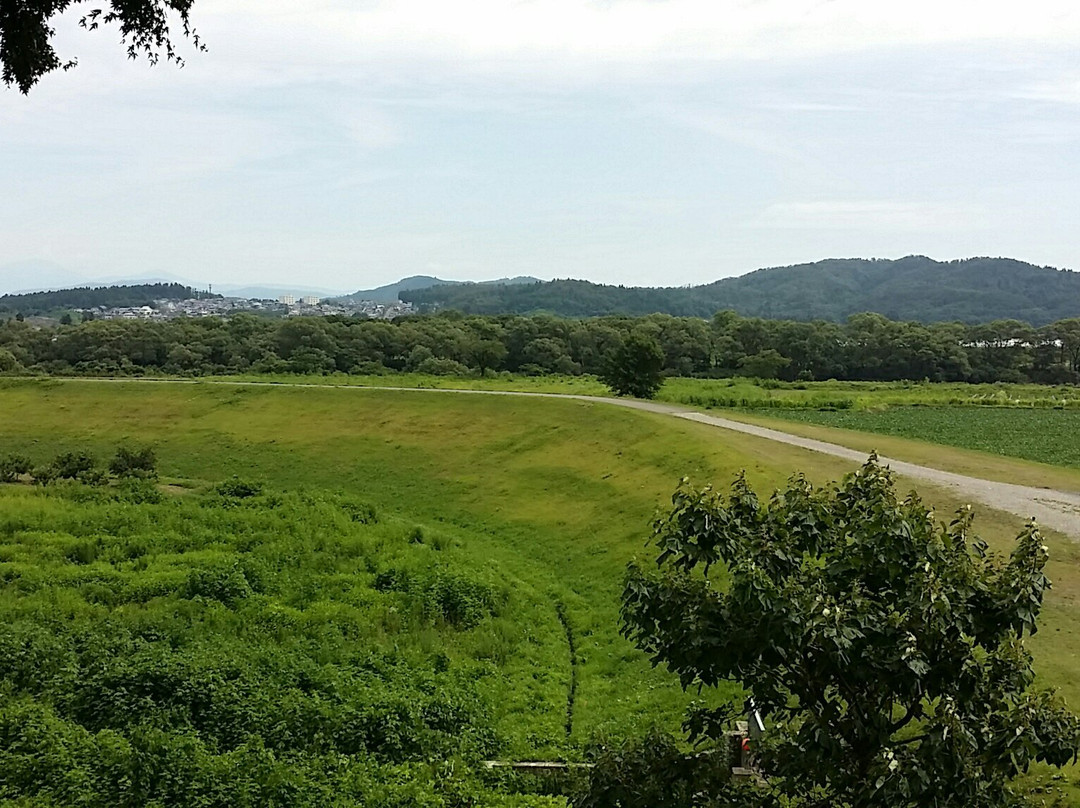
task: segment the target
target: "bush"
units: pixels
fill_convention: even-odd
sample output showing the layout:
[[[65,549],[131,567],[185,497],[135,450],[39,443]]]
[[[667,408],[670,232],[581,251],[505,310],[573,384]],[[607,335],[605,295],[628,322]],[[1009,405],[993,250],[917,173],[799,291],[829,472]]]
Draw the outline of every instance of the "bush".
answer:
[[[232,479],[224,481],[216,486],[214,490],[220,495],[227,498],[240,499],[252,498],[261,495],[263,491],[263,487],[261,483],[243,480],[237,477],[233,477]]]
[[[92,486],[106,486],[109,482],[109,475],[103,470],[94,468],[78,474],[77,481]]]
[[[436,358],[432,357],[421,362],[416,368],[416,372],[430,375],[453,376],[468,376],[472,373],[467,366],[454,360],[448,359]]]
[[[31,468],[31,461],[23,455],[12,454],[0,460],[0,483],[8,483],[15,482],[20,475],[29,473]]]
[[[348,501],[341,502],[342,509],[349,517],[351,521],[363,524],[375,524],[379,522],[377,512],[374,506],[368,503]]]
[[[45,465],[33,468],[30,473],[33,483],[40,485],[46,485],[55,481],[58,477],[56,470],[52,465]]]
[[[732,780],[731,764],[726,750],[718,749],[692,754],[684,752],[672,737],[654,730],[643,738],[626,741],[618,746],[594,750],[595,764],[589,775],[588,788],[572,802],[576,808],[718,808],[722,806],[772,806],[764,794],[751,793],[752,786],[734,784]]]
[[[202,597],[217,600],[228,606],[252,595],[255,590],[244,571],[238,564],[234,564],[194,570],[190,573],[184,595],[188,598]]]
[[[65,452],[57,456],[52,463],[52,468],[55,473],[55,477],[63,479],[78,479],[94,469],[97,463],[87,452]]]
[[[139,478],[126,478],[115,489],[114,495],[117,500],[134,504],[160,504],[163,500],[162,493],[152,481]]]
[[[494,612],[496,599],[495,594],[490,586],[464,577],[440,571],[430,582],[426,588],[425,610],[430,618],[439,619],[456,628],[463,629],[472,628]]]
[[[122,446],[117,449],[116,454],[109,466],[109,470],[117,477],[131,477],[152,479],[157,477],[157,464],[155,452],[152,448],[147,447],[137,450]]]

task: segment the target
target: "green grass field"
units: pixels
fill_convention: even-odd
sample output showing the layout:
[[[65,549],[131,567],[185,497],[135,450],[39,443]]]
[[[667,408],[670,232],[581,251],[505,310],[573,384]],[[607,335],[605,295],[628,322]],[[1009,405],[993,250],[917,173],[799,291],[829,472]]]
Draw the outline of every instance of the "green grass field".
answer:
[[[369,672],[397,699],[438,681],[476,711],[423,737],[438,754],[474,761],[481,756],[578,758],[590,740],[636,732],[653,723],[674,729],[688,700],[671,675],[652,667],[617,631],[623,568],[632,557],[648,557],[649,522],[683,476],[724,485],[743,467],[754,485],[771,490],[797,469],[821,483],[852,469],[843,461],[694,423],[587,402],[282,386],[243,387],[42,380],[0,382],[0,454],[18,450],[41,462],[64,449],[87,448],[104,459],[121,440],[154,446],[172,489],[159,503],[137,503],[65,488],[41,491],[22,485],[0,486],[0,575],[36,583],[5,588],[0,606],[34,624],[65,625],[55,636],[76,650],[90,627],[169,624],[168,633],[146,635],[180,649],[204,634],[244,646],[231,675],[206,663],[198,675],[244,681],[246,665],[277,682],[301,712],[320,691],[295,674],[313,659],[340,682],[334,698],[373,692],[354,661],[363,648],[379,660]],[[1053,591],[1033,647],[1040,677],[1080,705],[1080,679],[1073,674],[1080,650],[1080,557],[1074,544],[1051,534]],[[438,767],[399,753],[380,756],[379,746],[347,780],[371,805],[410,804],[398,793],[376,796],[376,781],[411,779],[430,790],[430,805],[448,804],[450,790],[475,786],[445,777]],[[209,771],[255,755],[272,778],[271,753],[218,740],[193,757]],[[100,753],[100,743],[48,723],[71,705],[57,704],[50,715],[19,719],[57,732],[55,745],[68,755]],[[464,623],[438,608],[439,580],[456,581],[481,607]],[[263,482],[266,494],[249,503],[229,503],[211,489],[234,475]],[[994,548],[1005,549],[1021,520],[986,511],[977,523]],[[239,571],[251,590],[229,603],[199,590],[192,580],[229,581]],[[351,502],[373,505],[379,524],[355,523],[346,517]],[[267,706],[238,699],[236,715],[267,721]],[[484,781],[479,804],[497,804],[506,788]],[[925,493],[943,514],[961,504],[938,490]],[[116,733],[118,707],[93,728]],[[187,706],[185,743],[200,731]],[[297,771],[316,780],[317,765],[308,759]],[[221,655],[212,642],[199,649],[205,660]],[[571,680],[575,694],[568,736],[568,698]],[[408,570],[408,583],[397,583],[391,570]],[[143,576],[159,588],[140,591]],[[273,659],[277,643],[290,653]],[[567,630],[577,649],[571,661]]]

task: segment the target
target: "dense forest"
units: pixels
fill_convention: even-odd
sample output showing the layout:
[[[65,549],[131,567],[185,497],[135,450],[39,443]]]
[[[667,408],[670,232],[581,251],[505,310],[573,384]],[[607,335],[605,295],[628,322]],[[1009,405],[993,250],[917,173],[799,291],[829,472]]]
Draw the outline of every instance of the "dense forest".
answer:
[[[0,313],[21,314],[25,316],[45,314],[60,309],[87,309],[97,307],[131,307],[149,305],[155,300],[164,299],[180,300],[194,298],[197,293],[190,287],[175,283],[154,283],[150,284],[87,287],[0,296]]]
[[[895,260],[835,259],[809,264],[765,269],[702,286],[658,288],[607,286],[579,280],[557,280],[544,283],[509,285],[454,285],[401,291],[401,299],[429,309],[451,308],[477,314],[520,314],[546,312],[562,316],[643,315],[660,312],[680,316],[711,317],[716,311],[731,309],[744,316],[810,321],[819,319],[839,322],[856,313],[873,311],[895,320],[910,320],[927,323],[956,321],[975,323],[1011,318],[1037,326],[1080,315],[1080,273],[1039,267],[1016,260],[1000,258],[977,258],[942,263],[920,255]]]
[[[662,315],[569,319],[546,316],[485,316],[450,313],[399,318],[393,322],[344,317],[267,319],[248,314],[155,321],[104,320],[44,329],[11,319],[0,323],[0,372],[107,374],[357,373],[365,374],[407,371],[448,375],[505,371],[532,375],[600,373],[631,333],[653,337],[663,350],[665,374],[688,376],[742,376],[788,380],[905,380],[1070,383],[1080,381],[1080,319],[1063,320],[1037,329],[1013,319],[981,324],[896,322],[876,314],[855,314],[844,323],[751,319],[726,310],[709,320]]]

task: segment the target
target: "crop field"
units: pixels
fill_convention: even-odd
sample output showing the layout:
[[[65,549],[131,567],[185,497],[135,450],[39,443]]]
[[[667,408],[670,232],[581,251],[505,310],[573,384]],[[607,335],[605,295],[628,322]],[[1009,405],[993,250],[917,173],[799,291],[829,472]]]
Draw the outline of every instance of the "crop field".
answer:
[[[708,408],[734,408],[770,410],[877,410],[901,406],[939,406],[993,408],[1032,408],[1063,409],[1080,407],[1080,389],[1069,385],[1051,386],[1027,384],[979,384],[912,382],[859,382],[855,381],[781,382],[773,380],[672,378],[667,380],[658,397],[663,400]]]
[[[798,469],[819,483],[842,476],[851,464],[745,435],[591,402],[272,386],[246,387],[40,380],[0,382],[0,455],[17,451],[39,462],[76,448],[106,460],[121,442],[155,448],[162,484],[0,486],[0,805],[70,805],[78,792],[86,805],[562,805],[565,783],[492,775],[479,764],[484,759],[583,759],[590,746],[658,726],[674,731],[689,700],[728,701],[735,692],[683,693],[671,674],[655,668],[619,634],[618,607],[626,562],[654,555],[645,545],[651,520],[682,476],[723,486],[743,467],[753,485],[771,491]],[[1080,555],[1075,544],[1050,534],[1052,592],[1033,646],[1039,678],[1080,706]],[[976,523],[993,548],[1005,551],[1021,520],[988,511]],[[1073,799],[1078,771],[1067,770],[1063,781],[1041,780],[1042,786]],[[925,495],[943,515],[962,504],[939,490]]]
[[[1073,468],[1080,468],[1080,409],[1063,409],[924,407],[893,407],[877,411],[850,411],[778,410],[771,412],[772,416],[800,422],[914,439]]]

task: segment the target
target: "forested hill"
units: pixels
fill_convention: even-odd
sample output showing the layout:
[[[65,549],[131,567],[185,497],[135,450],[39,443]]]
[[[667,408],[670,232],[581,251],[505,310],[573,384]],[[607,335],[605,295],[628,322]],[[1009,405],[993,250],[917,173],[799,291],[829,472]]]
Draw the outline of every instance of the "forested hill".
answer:
[[[683,316],[709,317],[719,310],[732,309],[743,315],[782,319],[842,321],[851,314],[872,311],[896,320],[986,322],[1001,319],[1017,319],[1037,326],[1080,315],[1080,273],[1043,267],[1005,258],[976,258],[942,263],[923,256],[911,256],[895,260],[867,259],[832,259],[810,264],[764,269],[697,287],[654,288],[607,286],[574,279],[512,286],[488,285],[440,286],[401,293],[401,298],[421,306],[456,309],[472,313],[527,313],[543,311],[574,317],[614,314],[640,315],[659,312]]]
[[[15,312],[27,315],[44,313],[58,309],[85,309],[97,307],[122,307],[147,305],[157,299],[190,299],[196,295],[192,288],[176,283],[155,283],[149,284],[73,288],[64,290],[4,295],[0,296],[0,312]]]

